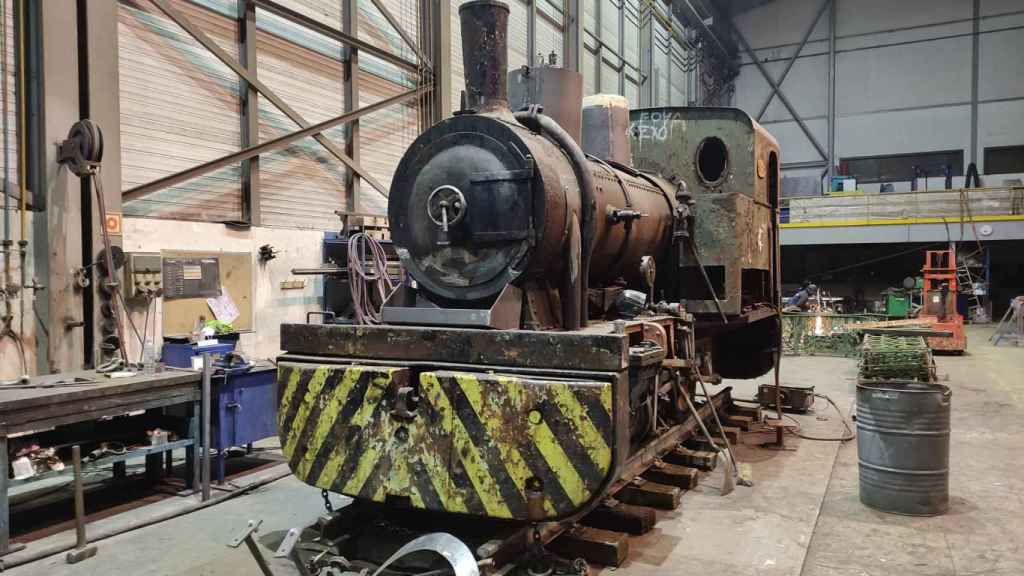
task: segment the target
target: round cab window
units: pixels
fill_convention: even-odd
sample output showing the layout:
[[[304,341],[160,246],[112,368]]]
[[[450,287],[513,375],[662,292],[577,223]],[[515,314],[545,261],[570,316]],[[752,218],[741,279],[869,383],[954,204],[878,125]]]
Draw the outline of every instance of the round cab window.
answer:
[[[720,138],[712,136],[706,138],[699,144],[696,154],[696,168],[698,176],[705,185],[713,186],[722,183],[728,171],[728,151],[726,145]]]

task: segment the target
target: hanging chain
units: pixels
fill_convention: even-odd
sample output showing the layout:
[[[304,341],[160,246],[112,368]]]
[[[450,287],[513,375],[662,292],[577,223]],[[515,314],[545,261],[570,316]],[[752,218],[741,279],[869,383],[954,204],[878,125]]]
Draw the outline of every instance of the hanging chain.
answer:
[[[324,503],[325,508],[328,514],[333,514],[334,510],[333,506],[329,498],[329,491],[326,489],[322,489],[322,496]]]

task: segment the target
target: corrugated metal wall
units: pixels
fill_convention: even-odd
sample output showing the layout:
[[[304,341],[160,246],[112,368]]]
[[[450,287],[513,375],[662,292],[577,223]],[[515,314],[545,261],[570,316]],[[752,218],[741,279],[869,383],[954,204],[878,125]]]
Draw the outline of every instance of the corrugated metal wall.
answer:
[[[259,188],[260,208],[264,225],[303,228],[338,228],[338,219],[333,211],[346,208],[347,199],[346,182],[347,168],[313,138],[306,138],[284,149],[260,156]],[[343,68],[340,45],[327,45],[322,48],[334,51],[334,58],[316,50],[300,46],[289,38],[299,39],[304,31],[301,27],[258,10],[257,21],[274,25],[257,32],[257,75],[266,85],[310,123],[321,122],[344,112]],[[265,98],[259,98],[259,140],[268,140],[298,130],[299,126]],[[344,151],[344,127],[335,127],[324,134]],[[336,14],[338,21],[325,23],[341,27],[340,14]]]
[[[120,82],[123,175],[125,190],[240,149],[239,78],[183,30],[145,1],[121,0],[119,18]],[[315,123],[344,113],[344,51],[340,44],[260,9],[257,13],[257,77],[309,122]],[[345,209],[349,202],[346,180],[349,169],[311,137],[280,151],[260,156],[259,188],[262,225],[336,230],[339,222],[333,211]],[[240,166],[234,166],[124,204],[125,213],[132,215],[219,221],[241,219],[242,207]],[[363,165],[387,187],[401,155],[420,131],[417,103],[383,109],[362,119],[360,144]],[[235,0],[175,1],[175,6],[230,54],[237,58],[237,8]],[[360,105],[370,104],[412,88],[418,79],[364,53],[360,59]],[[358,31],[361,38],[415,62],[415,54],[370,1],[360,1]],[[281,0],[282,4],[336,29],[343,27],[341,0]],[[263,97],[259,97],[259,138],[264,141],[296,130],[299,126]],[[419,30],[419,0],[385,0],[386,6],[416,41]],[[386,198],[366,183],[362,184],[359,211],[386,214]],[[339,126],[325,133],[336,145],[344,148],[345,128]]]
[[[18,102],[16,98],[17,86],[17,68],[15,39],[14,2],[6,2],[4,17],[6,32],[7,51],[4,55],[7,73],[6,82],[6,96],[8,109],[7,120],[7,145],[5,149],[3,141],[0,141],[0,153],[7,155],[0,157],[0,165],[6,160],[7,166],[7,173],[4,177],[9,179],[8,193],[12,196],[12,201],[20,198],[20,191],[18,187],[19,177],[19,155],[17,123],[18,113]]]
[[[362,118],[360,122],[360,148],[362,165],[384,185],[390,187],[392,177],[401,157],[420,131],[417,102],[407,103],[386,108]],[[360,77],[360,106],[365,106],[408,90],[416,85],[417,79],[412,75],[369,55],[360,55],[360,69],[364,72]],[[415,53],[369,0],[359,0],[359,37],[410,61],[417,61]],[[419,0],[381,0],[383,4],[413,40],[419,42]],[[386,214],[388,200],[364,183],[361,188],[359,211]]]
[[[122,152],[126,189],[237,150],[240,145],[238,80],[233,73],[144,0],[120,0]],[[339,115],[344,109],[343,48],[336,42],[260,10],[257,15],[258,77],[311,123]],[[338,226],[334,211],[348,206],[347,168],[311,138],[260,159],[260,209],[265,225],[330,229]],[[584,92],[624,92],[635,107],[640,101],[640,8],[638,0],[585,0],[583,10],[585,28],[583,60]],[[235,166],[125,204],[126,214],[209,220],[239,219],[241,215],[240,167]],[[417,102],[382,110],[360,120],[361,164],[387,186],[402,154],[421,130]],[[534,54],[528,54],[528,5],[522,0],[510,1],[509,68],[520,66],[555,51],[561,61],[564,18],[559,0],[540,0],[536,12]],[[685,51],[671,39],[660,22],[655,22],[653,63],[654,105],[686,103]],[[231,54],[237,54],[236,0],[180,0],[174,3]],[[414,87],[419,79],[365,53],[360,57],[361,105],[369,104]],[[358,34],[362,39],[415,61],[415,54],[369,0],[359,0]],[[335,28],[342,28],[342,0],[280,0],[282,4]],[[451,0],[451,69],[453,110],[457,110],[464,85],[458,8],[464,0]],[[294,130],[298,126],[263,98],[259,98],[259,137],[265,140]],[[419,35],[419,0],[382,0],[414,40]],[[386,213],[386,198],[364,182],[360,189],[360,211]],[[327,134],[339,147],[344,144],[345,129],[338,127]]]
[[[563,26],[564,20],[560,4],[556,6],[548,0],[538,1],[537,10],[536,39],[535,44],[537,52],[546,59],[553,51],[560,66],[563,61]]]
[[[122,181],[125,190],[236,151],[240,148],[239,84],[235,74],[179,27],[147,3],[127,1],[120,3],[118,28],[121,124]],[[124,214],[214,221],[239,219],[241,215],[240,167],[232,166],[123,204]],[[237,57],[235,21],[221,14],[186,2],[176,2],[175,6],[231,55]]]

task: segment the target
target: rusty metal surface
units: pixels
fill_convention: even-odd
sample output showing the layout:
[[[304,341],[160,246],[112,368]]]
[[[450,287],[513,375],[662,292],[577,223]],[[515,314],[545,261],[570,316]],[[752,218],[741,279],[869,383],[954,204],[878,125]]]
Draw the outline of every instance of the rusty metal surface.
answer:
[[[542,501],[532,510],[544,520],[568,517],[602,493],[614,470],[614,384],[608,381],[531,377],[501,373],[440,370],[420,372],[413,382],[408,368],[399,367],[280,362],[278,376],[280,396],[279,427],[283,451],[294,474],[308,484],[361,499],[382,502],[390,498],[406,498],[414,508],[495,518],[529,520],[531,492],[538,492]]]
[[[632,165],[632,155],[630,147],[629,131],[630,123],[628,101],[622,96],[606,94],[594,94],[583,99],[582,124],[582,138],[581,145],[586,153],[605,160],[609,160],[628,166]]]
[[[281,324],[281,346],[287,353],[407,361],[430,361],[533,368],[557,368],[569,370],[599,370],[618,371],[627,367],[627,341],[624,335],[569,332],[498,331],[467,329],[421,327]]]
[[[542,105],[545,114],[552,118],[578,142],[581,142],[581,128],[582,74],[573,70],[549,66],[524,67],[510,71],[508,82],[510,107],[515,111],[521,110],[532,104]]]
[[[466,84],[467,106],[479,112],[487,112],[499,109],[507,109],[507,79],[506,72],[508,68],[507,35],[509,8],[506,3],[495,0],[474,0],[458,7],[462,33],[463,61]]]
[[[636,289],[647,292],[640,280],[640,261],[645,256],[653,256],[656,262],[668,265],[673,219],[674,200],[672,196],[673,187],[665,181],[654,177],[647,179],[637,177],[608,165],[592,162],[589,167],[596,183],[597,227],[590,277],[591,286],[599,286],[623,277]],[[642,215],[636,220],[626,220],[623,210]]]
[[[667,107],[631,111],[630,132],[635,167],[657,173],[671,180],[683,180],[695,203],[692,209],[694,216],[693,240],[705,268],[724,267],[724,289],[718,294],[727,315],[741,315],[756,301],[772,303],[771,286],[758,290],[744,284],[743,269],[766,272],[766,280],[773,284],[772,274],[775,245],[777,241],[777,211],[769,194],[773,177],[777,192],[779,156],[778,144],[768,132],[742,111],[729,108],[689,108]],[[725,144],[727,151],[725,173],[712,183],[705,182],[697,172],[697,154],[707,138],[717,138]],[[718,311],[712,299],[686,299],[687,309],[696,314],[713,314]],[[683,261],[693,274],[699,273],[697,260],[688,253]]]

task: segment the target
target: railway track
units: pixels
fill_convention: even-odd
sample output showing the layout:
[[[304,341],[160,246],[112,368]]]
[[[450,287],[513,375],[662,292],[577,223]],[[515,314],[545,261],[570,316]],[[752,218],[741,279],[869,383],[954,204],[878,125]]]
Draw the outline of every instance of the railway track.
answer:
[[[326,513],[305,529],[291,529],[273,556],[289,560],[270,569],[253,539],[249,547],[267,576],[336,576],[365,573],[370,576],[399,548],[421,535],[440,532],[451,534],[469,548],[481,574],[578,574],[586,572],[588,564],[617,567],[628,559],[630,537],[645,534],[655,527],[659,512],[678,508],[686,491],[696,488],[702,476],[716,468],[717,454],[710,449],[693,414],[676,425],[664,430],[623,465],[618,479],[609,486],[605,496],[580,513],[563,520],[535,525],[478,518],[444,516],[355,500],[335,511],[325,493]],[[738,443],[740,435],[759,419],[759,409],[735,404],[731,396],[731,388],[725,388],[697,408],[698,417],[717,435],[718,430],[711,410],[717,411],[731,443]],[[380,573],[387,576],[460,574],[434,556],[414,553]],[[238,547],[259,523],[250,523],[250,530],[231,543]]]

